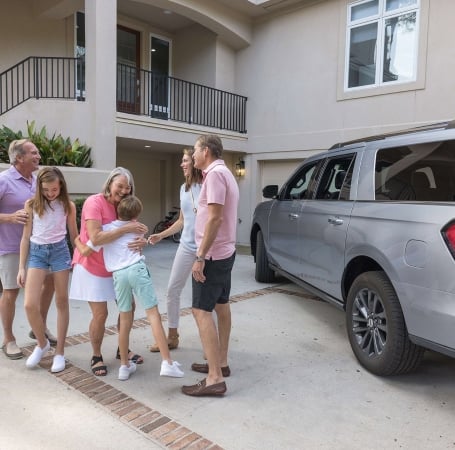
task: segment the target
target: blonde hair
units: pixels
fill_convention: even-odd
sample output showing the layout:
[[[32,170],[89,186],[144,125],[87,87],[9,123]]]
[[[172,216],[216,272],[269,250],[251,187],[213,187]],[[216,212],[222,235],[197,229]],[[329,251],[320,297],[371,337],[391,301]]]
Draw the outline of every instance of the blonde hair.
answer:
[[[60,191],[58,196],[56,199],[60,201],[63,205],[65,213],[67,215],[71,212],[70,199],[68,193],[66,182],[62,173],[57,167],[51,166],[53,167],[45,167],[39,170],[37,177],[35,196],[30,201],[31,208],[41,217],[44,213],[46,205],[50,205],[50,201],[43,195],[43,183],[50,183],[58,180],[60,184]]]

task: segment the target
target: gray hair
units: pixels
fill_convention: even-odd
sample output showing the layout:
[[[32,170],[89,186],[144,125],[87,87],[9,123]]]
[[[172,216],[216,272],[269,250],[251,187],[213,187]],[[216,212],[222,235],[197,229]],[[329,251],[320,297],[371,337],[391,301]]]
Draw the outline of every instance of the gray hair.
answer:
[[[18,140],[14,140],[10,143],[8,151],[9,158],[12,165],[16,165],[16,157],[25,155],[26,151],[25,152],[24,146],[26,143],[30,143],[32,142],[28,139],[22,139]]]
[[[121,167],[117,167],[112,170],[108,177],[103,185],[102,192],[106,198],[110,196],[111,192],[110,187],[114,179],[119,176],[125,176],[129,185],[131,186],[131,195],[134,195],[135,189],[134,181],[133,177],[131,173],[128,169]]]

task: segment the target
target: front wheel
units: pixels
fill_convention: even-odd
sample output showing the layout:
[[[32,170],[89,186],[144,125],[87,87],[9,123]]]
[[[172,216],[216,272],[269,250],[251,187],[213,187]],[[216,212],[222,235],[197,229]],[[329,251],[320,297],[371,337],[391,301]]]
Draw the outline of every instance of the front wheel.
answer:
[[[415,369],[422,359],[424,349],[414,344],[410,340],[399,300],[391,283],[383,271],[375,271],[365,273],[356,278],[349,291],[346,308],[346,321],[349,340],[353,351],[361,365],[374,374],[383,376],[400,374],[409,372]]]
[[[269,268],[269,262],[265,247],[264,241],[263,234],[260,229],[257,234],[256,255],[256,260],[255,279],[259,282],[270,283],[275,281],[275,272]]]

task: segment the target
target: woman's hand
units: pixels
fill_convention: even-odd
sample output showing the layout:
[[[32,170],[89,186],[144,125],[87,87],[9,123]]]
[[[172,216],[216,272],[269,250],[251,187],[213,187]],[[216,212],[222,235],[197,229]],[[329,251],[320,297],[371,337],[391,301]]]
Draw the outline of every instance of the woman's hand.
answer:
[[[123,226],[122,229],[126,233],[144,234],[148,232],[148,227],[140,222],[134,221],[130,222],[130,223]]]
[[[147,240],[149,244],[153,245],[161,241],[162,240],[162,236],[161,238],[160,234],[153,234],[149,236]]]

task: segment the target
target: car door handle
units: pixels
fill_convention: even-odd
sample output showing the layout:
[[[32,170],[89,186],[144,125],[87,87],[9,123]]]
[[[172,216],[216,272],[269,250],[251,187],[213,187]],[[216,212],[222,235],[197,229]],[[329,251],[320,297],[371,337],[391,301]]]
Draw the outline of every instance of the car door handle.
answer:
[[[329,223],[335,225],[341,225],[343,224],[343,220],[341,218],[337,217],[332,217],[328,219],[328,221]]]
[[[288,216],[290,220],[294,220],[298,219],[299,215],[294,213],[289,213]]]

